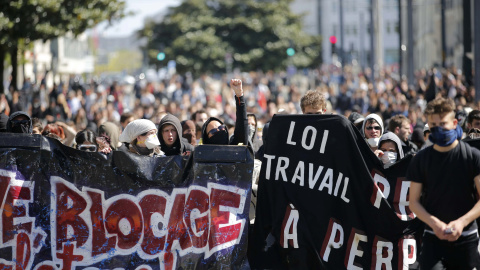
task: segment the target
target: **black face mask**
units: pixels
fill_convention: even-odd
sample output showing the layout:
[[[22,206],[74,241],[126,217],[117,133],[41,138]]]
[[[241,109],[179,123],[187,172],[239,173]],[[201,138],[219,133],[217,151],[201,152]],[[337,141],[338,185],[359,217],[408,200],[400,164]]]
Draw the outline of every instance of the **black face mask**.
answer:
[[[13,126],[12,125],[11,132],[14,133],[23,133],[27,134],[29,133],[29,129],[30,125],[27,123],[23,124],[17,124]]]
[[[210,144],[224,145],[228,145],[228,131],[226,130],[221,130],[217,132],[214,135],[208,139]]]

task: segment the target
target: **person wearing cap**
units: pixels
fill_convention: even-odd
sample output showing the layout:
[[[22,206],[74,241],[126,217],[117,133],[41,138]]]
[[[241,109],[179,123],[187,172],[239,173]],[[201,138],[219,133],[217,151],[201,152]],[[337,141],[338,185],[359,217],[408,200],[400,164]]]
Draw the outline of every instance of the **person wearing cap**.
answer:
[[[163,117],[159,124],[158,138],[160,139],[161,149],[165,154],[167,156],[176,155],[180,155],[195,151],[194,148],[185,138],[179,136],[179,134],[183,134],[183,130],[180,122],[178,118],[172,114],[168,114]]]
[[[378,157],[380,158],[383,163],[385,168],[387,168],[394,164],[398,161],[404,157],[401,141],[398,136],[391,132],[387,132],[381,136],[378,145],[379,153]]]
[[[219,118],[211,117],[203,124],[202,131],[202,140],[203,144],[232,145],[248,145],[247,127],[248,123],[245,103],[242,85],[242,81],[238,79],[231,79],[230,85],[235,93],[235,98],[237,110],[236,111],[236,120],[234,133],[230,141],[228,131],[224,123]]]
[[[365,139],[369,145],[372,151],[378,156],[379,152],[375,151],[378,149],[378,142],[384,131],[383,122],[379,115],[375,114],[368,114],[363,123],[361,131],[363,134]]]
[[[120,142],[129,143],[129,152],[134,153],[138,155],[151,156],[163,156],[164,154],[160,148],[160,142],[157,136],[157,129],[155,125],[152,121],[145,119],[138,119],[129,123],[121,134],[119,138]]]
[[[362,115],[356,112],[352,112],[349,116],[348,119],[351,123],[355,125],[356,128],[360,131],[363,125],[363,123],[365,119]]]
[[[400,114],[392,117],[389,122],[388,126],[388,130],[396,134],[400,139],[402,143],[403,152],[407,155],[410,154],[414,154],[418,151],[418,147],[414,143],[409,140],[409,137],[411,133],[411,129],[410,120],[402,114]]]
[[[7,122],[7,132],[15,133],[19,133],[32,134],[33,126],[32,121],[29,115],[25,112],[21,111],[17,111],[11,115],[10,116]]]
[[[301,99],[300,103],[301,109],[303,114],[324,114],[326,111],[326,101],[325,97],[321,92],[313,90],[308,90],[305,94]]]

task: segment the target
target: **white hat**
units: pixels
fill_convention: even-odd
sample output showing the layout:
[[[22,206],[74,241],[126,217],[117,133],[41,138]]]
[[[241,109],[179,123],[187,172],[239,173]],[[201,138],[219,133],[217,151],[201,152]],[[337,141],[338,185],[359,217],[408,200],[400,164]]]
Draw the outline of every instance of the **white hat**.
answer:
[[[151,121],[146,119],[138,119],[129,123],[119,137],[120,142],[125,142],[129,143],[133,141],[138,136],[142,134],[151,131],[149,130],[157,129],[155,124]]]

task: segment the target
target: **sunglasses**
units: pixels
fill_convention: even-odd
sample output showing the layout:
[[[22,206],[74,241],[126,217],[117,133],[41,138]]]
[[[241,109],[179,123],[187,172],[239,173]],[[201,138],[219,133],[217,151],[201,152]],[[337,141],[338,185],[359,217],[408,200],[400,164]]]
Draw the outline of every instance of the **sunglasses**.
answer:
[[[11,122],[12,126],[23,125],[29,124],[31,122],[28,120],[12,120]]]
[[[380,131],[381,129],[381,127],[379,126],[373,126],[375,127],[370,126],[365,128],[367,129],[365,130],[370,130],[374,129]]]
[[[213,135],[219,131],[221,131],[226,130],[226,129],[225,125],[221,125],[216,128],[214,128],[208,132],[208,134]]]
[[[97,152],[97,146],[93,145],[79,145],[78,148],[80,150],[90,152]]]

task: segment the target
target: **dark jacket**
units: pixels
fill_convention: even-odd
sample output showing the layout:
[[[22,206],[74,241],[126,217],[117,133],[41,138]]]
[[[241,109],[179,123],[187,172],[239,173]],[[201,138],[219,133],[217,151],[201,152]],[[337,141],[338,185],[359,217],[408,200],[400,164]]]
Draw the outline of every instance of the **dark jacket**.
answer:
[[[158,133],[157,135],[161,144],[161,149],[165,154],[167,156],[180,155],[188,151],[193,152],[194,148],[186,139],[182,137],[183,130],[178,118],[171,114],[167,114],[167,115],[163,117],[159,124],[158,129]],[[162,128],[168,124],[173,125],[177,131],[177,139],[172,147],[167,146],[163,139],[162,132]]]
[[[403,151],[405,155],[412,154],[416,154],[418,151],[418,146],[414,143],[409,140],[405,141],[407,142],[402,142],[402,145]]]
[[[248,144],[248,128],[247,130],[248,122],[245,102],[243,96],[239,97],[235,96],[236,106],[236,120],[234,133],[230,140],[229,145],[237,145],[241,144],[246,146],[250,144]],[[204,124],[202,128],[202,140],[203,144],[212,144],[209,140],[208,134],[206,132],[207,127],[210,122],[215,120],[221,123],[221,126],[225,124],[219,119],[214,117],[210,117]]]

